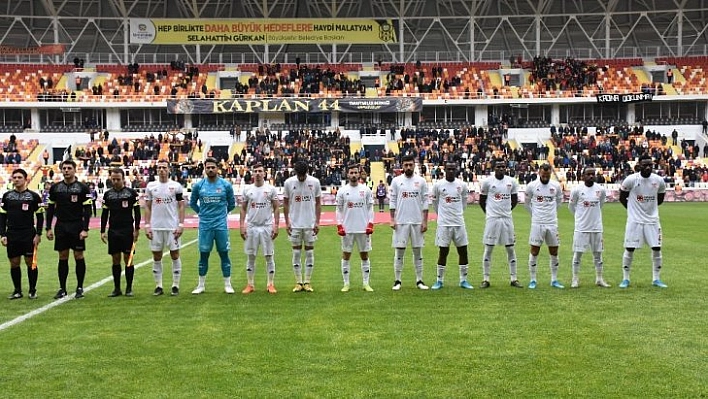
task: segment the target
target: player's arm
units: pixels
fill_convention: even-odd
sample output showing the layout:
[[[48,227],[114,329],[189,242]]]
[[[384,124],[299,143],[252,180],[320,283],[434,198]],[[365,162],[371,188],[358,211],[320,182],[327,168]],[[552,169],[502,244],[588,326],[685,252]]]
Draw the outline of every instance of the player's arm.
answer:
[[[568,205],[569,210],[571,214],[575,215],[577,206],[578,196],[578,191],[574,189],[571,193]]]
[[[141,209],[137,192],[134,192],[134,198],[135,202],[133,207],[134,227],[135,232],[139,231],[140,227],[141,219]]]
[[[180,192],[176,194],[176,198],[178,205],[178,219],[179,217],[178,224],[178,229],[183,229],[184,225],[185,215],[185,203],[182,192]]]
[[[432,195],[432,206],[434,211],[438,212],[439,200],[438,193],[439,189],[437,184],[433,186]]]
[[[564,193],[563,191],[563,187],[559,184],[557,185],[556,196],[556,210],[557,210],[562,206]]]
[[[151,211],[152,205],[152,200],[150,199],[146,199],[145,204],[145,214],[144,212],[146,223],[144,227],[146,228],[146,234],[148,230],[150,230]]]
[[[314,230],[315,234],[318,232],[319,228],[320,221],[321,215],[321,189],[318,181],[317,186],[317,190],[315,198],[315,223]]]
[[[336,223],[337,225],[341,225],[343,224],[344,216],[344,202],[341,194],[341,190],[337,193],[335,201],[335,217]]]
[[[391,188],[389,201],[390,219],[390,226],[395,229],[395,221],[396,207],[398,195],[396,186],[397,185],[393,184],[389,187]]]
[[[248,205],[248,200],[247,193],[244,191],[241,202],[240,211],[240,234],[243,239],[245,239],[247,230],[246,229],[246,224]]]
[[[659,187],[657,195],[657,205],[662,205],[664,201],[665,197],[665,190],[666,186],[664,181],[662,180],[659,186]]]
[[[47,211],[46,226],[46,230],[51,230],[52,228],[52,223],[54,216],[56,204],[50,199],[48,200]]]
[[[83,231],[88,232],[89,230],[89,225],[91,217],[93,213],[92,208],[93,201],[92,199],[92,195],[88,187],[89,186],[82,185],[85,189],[84,198],[85,198],[82,204],[83,206],[83,216],[82,220],[83,224],[82,225]]]
[[[283,198],[283,212],[286,225],[286,227],[289,233],[291,227],[291,225],[289,213],[289,199],[286,192]]]
[[[422,210],[422,215],[421,232],[427,231],[429,208],[430,205],[429,202],[427,183],[424,179],[421,188],[421,198],[420,198]]]
[[[4,197],[2,201],[3,205],[0,209],[0,237],[6,237],[7,212],[4,206],[4,205],[6,202]],[[37,231],[41,231],[41,229]]]
[[[517,181],[513,179],[511,194],[511,210],[513,210],[518,204],[518,192],[519,186]]]
[[[274,223],[273,227],[275,235],[277,235],[278,227],[279,229],[280,213],[280,202],[278,199],[277,193],[273,187],[272,196],[272,201],[271,199],[272,207],[273,211]]]
[[[236,206],[235,201],[235,197],[233,189],[233,186],[229,183],[225,182],[225,189],[227,205],[227,213],[228,213],[232,212],[235,208]]]
[[[200,209],[198,201],[199,197],[199,191],[202,184],[203,180],[202,180],[193,186],[190,198],[190,206],[198,216]],[[181,219],[184,220],[183,216]]]
[[[365,232],[368,236],[369,235],[373,234],[374,230],[374,198],[373,193],[370,189],[366,194],[367,208],[367,226]]]
[[[485,180],[485,182],[481,184],[479,203],[480,207],[486,215],[486,204],[488,197],[488,187]]]
[[[37,236],[41,237],[41,232],[44,225],[44,210],[42,206],[41,205],[41,197],[40,199],[38,195],[37,202],[37,209],[35,213],[36,221],[36,228],[35,226]]]
[[[620,196],[619,200],[622,205],[626,208],[627,208],[628,204],[629,191],[625,191],[621,189],[620,192]]]
[[[107,225],[109,218],[110,209],[104,205],[102,209],[101,217],[100,232],[103,235],[106,231]]]
[[[525,192],[524,205],[524,206],[529,213],[531,213],[531,202],[533,191],[531,185],[527,185]]]

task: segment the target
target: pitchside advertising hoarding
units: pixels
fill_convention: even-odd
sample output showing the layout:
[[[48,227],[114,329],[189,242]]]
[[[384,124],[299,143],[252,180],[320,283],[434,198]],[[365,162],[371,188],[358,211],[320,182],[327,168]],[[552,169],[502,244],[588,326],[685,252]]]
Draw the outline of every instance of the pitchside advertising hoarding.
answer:
[[[421,112],[423,103],[421,98],[345,98],[310,99],[304,98],[250,99],[234,99],[226,100],[204,99],[184,99],[167,101],[167,109],[169,114],[207,114],[230,113],[251,113],[274,112],[284,113],[303,112],[313,113],[320,112],[349,112],[353,113],[366,112]]]
[[[173,44],[180,45],[213,44],[254,45],[277,44],[374,44],[397,43],[398,22],[389,19],[221,19],[152,19],[130,18],[130,44]]]

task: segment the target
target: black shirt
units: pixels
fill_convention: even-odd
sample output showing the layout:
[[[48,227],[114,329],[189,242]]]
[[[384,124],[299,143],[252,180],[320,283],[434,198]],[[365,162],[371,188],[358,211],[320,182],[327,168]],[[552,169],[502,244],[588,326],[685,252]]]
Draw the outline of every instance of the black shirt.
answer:
[[[138,199],[138,193],[134,190],[124,186],[121,190],[110,189],[104,193],[102,209],[104,214],[108,213],[109,217],[108,221],[110,225],[110,230],[119,229],[124,229],[128,230],[133,228],[134,220],[133,214],[136,207],[140,207]],[[102,221],[101,232],[105,232],[105,226],[103,223],[104,216],[102,214]]]
[[[58,222],[84,222],[84,205],[90,205],[92,200],[90,190],[87,185],[78,181],[68,184],[63,180],[52,185],[49,191],[49,204],[55,204],[54,216],[56,216]],[[51,223],[50,219],[47,223]]]
[[[4,236],[8,232],[23,232],[32,231],[36,233],[35,214],[43,214],[42,201],[41,197],[36,192],[29,190],[19,192],[15,190],[5,192],[2,198],[2,203],[0,206],[0,212],[4,217],[0,222],[0,236]]]

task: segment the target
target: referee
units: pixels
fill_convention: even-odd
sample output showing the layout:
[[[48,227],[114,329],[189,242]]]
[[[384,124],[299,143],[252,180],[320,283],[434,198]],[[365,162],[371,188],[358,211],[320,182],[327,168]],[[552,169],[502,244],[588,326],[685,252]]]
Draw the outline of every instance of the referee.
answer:
[[[76,171],[76,164],[72,159],[67,159],[60,164],[63,180],[55,183],[50,187],[46,223],[46,235],[48,240],[54,240],[55,236],[54,250],[59,252],[58,273],[60,288],[53,299],[60,299],[67,296],[66,284],[69,271],[68,260],[70,250],[73,250],[76,267],[77,286],[74,298],[84,298],[83,286],[86,270],[86,263],[84,257],[85,241],[88,236],[89,226],[91,215],[91,194],[87,185],[78,181],[75,175]],[[52,230],[53,219],[56,214],[57,221]]]
[[[15,169],[11,175],[14,189],[5,193],[2,198],[2,203],[0,207],[0,242],[7,247],[7,253],[10,263],[11,276],[14,287],[14,291],[8,298],[12,300],[22,298],[20,261],[24,254],[29,283],[29,299],[37,299],[36,287],[38,271],[32,259],[34,250],[41,240],[41,231],[44,221],[44,217],[41,197],[35,192],[27,189],[27,172],[22,169]]]
[[[101,240],[108,245],[108,252],[112,257],[112,273],[114,281],[114,289],[108,297],[116,297],[122,295],[121,286],[121,253],[125,262],[126,289],[125,296],[133,296],[132,287],[134,272],[134,268],[130,261],[134,243],[138,240],[141,217],[140,206],[138,199],[138,193],[134,190],[125,186],[125,172],[120,168],[110,169],[110,179],[113,187],[104,193],[101,218]],[[106,234],[106,228],[107,224],[110,226]]]

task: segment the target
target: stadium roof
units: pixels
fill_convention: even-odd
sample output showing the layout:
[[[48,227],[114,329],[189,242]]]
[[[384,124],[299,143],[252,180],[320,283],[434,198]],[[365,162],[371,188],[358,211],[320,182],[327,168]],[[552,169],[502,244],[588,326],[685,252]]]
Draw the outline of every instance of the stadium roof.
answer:
[[[520,55],[527,60],[535,55],[584,58],[621,58],[696,55],[708,53],[708,0],[657,0],[649,1],[595,0],[305,0],[115,0],[7,0],[0,8],[0,46],[34,47],[40,44],[64,44],[66,51],[62,56],[2,56],[5,61],[69,62],[75,57],[84,58],[90,63],[167,62],[177,59],[198,63],[265,62],[293,62],[296,54],[302,56],[305,62],[357,62],[472,61],[501,61]],[[243,45],[227,44],[177,45],[131,44],[128,39],[129,20],[134,18],[175,18],[189,20],[216,18],[241,19],[285,18],[296,19],[331,18],[340,21],[349,18],[390,19],[396,22],[397,44],[299,44]]]

